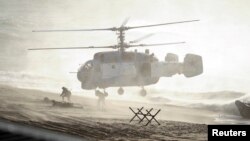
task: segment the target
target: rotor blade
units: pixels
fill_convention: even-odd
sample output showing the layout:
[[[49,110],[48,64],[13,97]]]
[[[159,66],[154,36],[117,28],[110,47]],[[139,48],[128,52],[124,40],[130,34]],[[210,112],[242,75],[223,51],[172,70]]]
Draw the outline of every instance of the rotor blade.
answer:
[[[128,16],[123,22],[121,26],[122,27],[124,27],[126,25],[130,18]]]
[[[128,42],[131,43],[136,43],[150,37],[154,35],[154,33],[152,33],[147,35],[146,35],[135,40]]]
[[[106,48],[110,48],[115,49],[118,47],[116,46],[103,46],[97,47],[92,46],[88,47],[70,47],[56,48],[37,48],[27,49],[30,50],[53,50],[68,49],[91,49]]]
[[[107,28],[93,29],[76,29],[62,30],[34,30],[31,32],[64,32],[79,31],[114,31],[118,29],[114,27],[112,28]]]
[[[168,43],[164,43],[152,44],[144,44],[132,45],[128,45],[128,47],[141,47],[154,46],[159,46],[168,45],[181,44],[186,43],[184,42],[172,42]]]
[[[127,29],[131,29],[140,28],[148,27],[159,26],[167,25],[176,24],[184,23],[193,22],[200,21],[198,20],[187,20],[189,21],[185,21],[173,22],[167,23],[157,24],[149,25],[139,26],[127,27]]]

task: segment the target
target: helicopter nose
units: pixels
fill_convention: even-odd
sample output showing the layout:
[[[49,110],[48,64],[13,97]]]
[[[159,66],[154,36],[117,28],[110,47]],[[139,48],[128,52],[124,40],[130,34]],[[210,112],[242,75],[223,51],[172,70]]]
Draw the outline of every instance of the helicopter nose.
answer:
[[[86,72],[85,71],[80,69],[77,73],[77,77],[80,82],[84,83],[86,81],[87,77]]]
[[[77,76],[78,80],[82,83],[81,84],[82,89],[86,89],[88,90],[95,89],[96,87],[95,83],[94,83],[92,78],[91,73],[88,69],[81,69],[77,72]]]

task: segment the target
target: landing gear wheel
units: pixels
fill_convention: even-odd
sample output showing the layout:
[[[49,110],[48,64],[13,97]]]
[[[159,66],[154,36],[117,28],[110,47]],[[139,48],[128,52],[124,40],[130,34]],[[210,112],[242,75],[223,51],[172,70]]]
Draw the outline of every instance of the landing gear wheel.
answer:
[[[121,87],[120,87],[117,92],[118,92],[119,95],[123,95],[124,93],[124,89]]]
[[[147,91],[143,88],[140,92],[140,95],[144,97],[147,95]]]

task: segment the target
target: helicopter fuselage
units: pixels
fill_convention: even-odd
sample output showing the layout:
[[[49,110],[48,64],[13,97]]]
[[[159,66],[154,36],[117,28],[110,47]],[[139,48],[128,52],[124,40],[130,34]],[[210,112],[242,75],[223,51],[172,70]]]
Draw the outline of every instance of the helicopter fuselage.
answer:
[[[110,51],[112,52],[102,52],[94,54],[94,59],[86,62],[78,71],[77,76],[78,80],[82,83],[82,89],[94,89],[98,87],[101,88],[113,87],[136,86],[143,86],[153,84],[158,82],[159,77],[151,77],[150,73],[151,63],[159,60],[154,56],[142,53],[128,52]]]
[[[160,77],[171,77],[172,75],[184,73],[184,67],[183,63],[179,63],[177,59],[163,62],[159,62],[157,58],[152,54],[133,52],[127,52],[112,51],[108,52],[101,52],[95,54],[93,60],[90,60],[80,67],[77,73],[77,78],[81,83],[81,87],[88,90],[93,89],[100,88],[115,87],[138,86],[144,86],[154,84],[158,82]],[[187,77],[191,77],[200,74],[202,70],[202,64],[199,64],[199,72],[197,72],[197,69],[192,71],[196,71],[195,74],[188,75]]]

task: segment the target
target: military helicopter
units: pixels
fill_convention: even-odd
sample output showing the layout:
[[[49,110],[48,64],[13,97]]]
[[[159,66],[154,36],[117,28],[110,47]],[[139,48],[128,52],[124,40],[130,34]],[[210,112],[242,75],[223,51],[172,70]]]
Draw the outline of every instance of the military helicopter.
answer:
[[[94,54],[93,58],[82,65],[77,72],[77,77],[81,84],[81,89],[91,90],[95,90],[99,88],[104,90],[109,87],[118,87],[118,94],[122,95],[124,91],[123,87],[136,86],[141,87],[140,95],[145,96],[147,93],[143,86],[154,84],[158,82],[160,77],[170,77],[176,74],[183,74],[187,77],[193,77],[199,75],[203,72],[203,68],[202,57],[198,55],[192,54],[187,54],[184,59],[184,62],[179,62],[178,56],[172,53],[168,53],[165,57],[165,61],[159,61],[154,55],[149,53],[149,50],[146,50],[144,54],[136,51],[126,51],[126,49],[136,47],[142,47],[159,46],[179,44],[186,43],[184,42],[158,43],[154,44],[133,44],[138,41],[125,42],[125,31],[134,29],[160,26],[185,23],[198,21],[200,20],[194,20],[174,22],[157,24],[138,26],[125,26],[128,20],[127,18],[120,27],[89,29],[60,30],[35,30],[32,32],[48,32],[89,31],[112,31],[116,32],[118,42],[116,45],[104,46],[73,47],[61,48],[34,48],[28,50],[43,50],[66,49],[98,49],[102,48],[113,49],[117,49],[114,51],[98,52]]]

